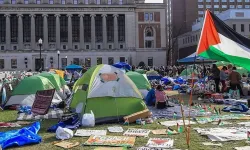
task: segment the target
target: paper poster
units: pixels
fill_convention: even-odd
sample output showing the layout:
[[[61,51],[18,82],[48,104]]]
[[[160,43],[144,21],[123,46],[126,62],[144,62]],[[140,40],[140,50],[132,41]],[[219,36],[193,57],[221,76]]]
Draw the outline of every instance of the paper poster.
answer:
[[[113,127],[108,127],[108,131],[112,133],[122,133],[124,131],[122,127],[118,126],[111,126]]]
[[[134,128],[130,128],[122,135],[127,136],[144,136],[145,137],[149,135],[150,131],[151,130],[145,129],[138,129]]]
[[[84,145],[101,146],[107,146],[124,147],[133,147],[133,146],[135,142],[135,137],[116,136],[91,136],[84,144]]]
[[[148,141],[148,142],[146,146],[152,148],[172,148],[173,146],[174,140],[169,138],[150,138]]]
[[[168,121],[160,122],[162,126],[163,125],[168,127],[172,126],[176,126],[177,124],[182,125],[183,125],[183,120],[178,120],[174,121]],[[186,125],[189,124],[189,121],[187,120],[185,120],[185,123]],[[197,124],[195,122],[191,121],[190,122],[190,124]]]
[[[152,130],[152,133],[156,135],[166,135],[167,134],[166,131],[168,130],[164,129],[159,129],[157,130]]]
[[[93,135],[106,135],[107,131],[105,130],[92,130],[78,129],[75,134],[75,136],[79,136],[86,137]]]

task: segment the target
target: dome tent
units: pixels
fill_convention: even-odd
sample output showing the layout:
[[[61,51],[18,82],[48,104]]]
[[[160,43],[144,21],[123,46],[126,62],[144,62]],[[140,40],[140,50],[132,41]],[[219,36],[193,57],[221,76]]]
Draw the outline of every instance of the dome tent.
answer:
[[[6,106],[15,105],[19,105],[32,106],[35,99],[36,92],[39,91],[44,90],[55,89],[54,85],[46,78],[39,76],[35,75],[37,76],[34,76],[28,77],[19,82],[19,83],[14,89],[9,100],[8,99],[5,105]],[[55,91],[54,97],[52,101],[52,103],[60,103],[62,100],[60,96]]]
[[[130,72],[132,71],[126,73],[126,74],[134,83],[137,87],[139,89],[151,89],[151,86],[147,78],[144,77],[144,75],[137,72]]]
[[[139,91],[133,82],[129,78],[126,74],[119,69],[115,67],[108,65],[100,64],[102,65],[95,66],[89,69],[75,84],[73,88],[74,92],[72,101],[70,103],[70,108],[74,109],[79,113],[88,113],[92,110],[95,116],[96,122],[97,123],[118,122],[119,120],[121,121],[123,116],[129,115],[136,112],[141,111],[147,108],[145,104],[142,100],[142,97]]]

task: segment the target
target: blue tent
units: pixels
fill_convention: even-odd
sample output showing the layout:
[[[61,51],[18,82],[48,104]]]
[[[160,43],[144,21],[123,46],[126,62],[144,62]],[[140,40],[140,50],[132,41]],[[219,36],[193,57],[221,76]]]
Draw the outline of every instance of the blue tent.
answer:
[[[114,67],[122,69],[131,70],[131,66],[128,64],[124,62],[118,62],[112,65],[114,66]]]
[[[78,65],[72,64],[65,67],[67,68],[64,69],[69,70],[82,70],[84,68]]]
[[[209,60],[200,56],[197,56],[196,52],[190,55],[185,58],[181,59],[178,60],[179,63],[187,63],[191,62],[191,63],[195,61],[196,62],[200,62],[207,61]],[[211,61],[210,59],[209,61]]]

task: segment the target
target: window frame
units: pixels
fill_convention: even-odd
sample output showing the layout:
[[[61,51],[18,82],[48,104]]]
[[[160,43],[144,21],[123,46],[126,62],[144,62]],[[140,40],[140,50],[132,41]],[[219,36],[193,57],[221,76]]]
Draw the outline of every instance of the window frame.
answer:
[[[16,58],[12,58],[11,61],[11,69],[16,69],[17,67],[17,59]]]

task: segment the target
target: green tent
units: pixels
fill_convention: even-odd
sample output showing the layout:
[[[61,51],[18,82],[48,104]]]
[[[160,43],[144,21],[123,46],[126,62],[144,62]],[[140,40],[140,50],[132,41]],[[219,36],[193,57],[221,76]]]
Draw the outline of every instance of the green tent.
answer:
[[[58,90],[63,86],[67,84],[66,83],[65,80],[61,77],[59,75],[46,72],[38,74],[38,76],[41,76],[46,78],[53,84],[57,91]]]
[[[224,66],[228,66],[230,63],[231,65],[231,63],[223,61],[219,61],[215,63],[217,67]]]
[[[14,90],[13,89],[12,95],[24,95],[35,94],[37,91],[42,90],[55,89],[54,85],[50,82],[47,78],[39,76],[30,76],[32,77],[28,77],[20,81],[19,83]]]
[[[144,77],[144,75],[137,72],[135,72],[129,71],[131,72],[127,72],[126,74],[134,83],[137,87],[139,89],[151,89],[151,86],[147,78]]]
[[[109,65],[100,64],[102,65],[95,66],[91,68],[86,72],[84,74],[75,84],[73,88],[74,93],[73,98],[70,104],[70,108],[74,109],[79,113],[88,113],[92,110],[95,116],[96,122],[97,123],[117,122],[122,120],[122,117],[128,115],[144,110],[147,108],[145,104],[142,100],[142,96],[134,83],[130,79],[126,74],[119,69]]]
[[[145,74],[147,72],[143,69],[136,69],[135,72],[137,72],[141,74]]]

